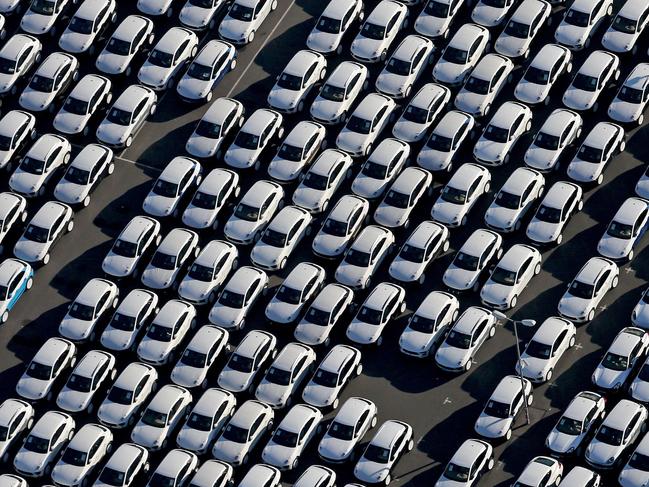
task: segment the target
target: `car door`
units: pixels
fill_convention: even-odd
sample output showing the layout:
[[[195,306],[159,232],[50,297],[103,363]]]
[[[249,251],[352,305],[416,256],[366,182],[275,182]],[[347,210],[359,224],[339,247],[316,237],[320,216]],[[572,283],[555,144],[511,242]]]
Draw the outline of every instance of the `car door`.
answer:
[[[249,442],[248,449],[249,450],[253,448],[262,436],[259,432],[261,424],[263,420],[263,415],[259,414],[252,423],[249,430],[248,441]]]
[[[628,447],[632,443],[634,442],[637,437],[639,433],[640,428],[637,427],[639,423],[640,417],[640,412],[636,412],[634,416],[630,419],[625,429],[622,444],[624,448]]]
[[[375,138],[381,130],[384,122],[383,118],[387,110],[387,106],[382,106],[377,113],[373,120],[371,129],[369,134],[374,134]]]
[[[643,236],[647,229],[647,223],[648,211],[646,207],[641,211],[636,219],[634,226],[633,235],[635,239],[634,244]]]
[[[558,361],[562,354],[567,350],[569,341],[568,332],[566,329],[562,330],[554,341],[551,354],[552,359],[554,364]]]
[[[357,420],[354,428],[353,439],[357,441],[361,439],[362,436],[366,433],[369,428],[370,423],[369,418],[369,409],[365,408],[362,412]]]
[[[532,257],[530,256],[523,261],[520,266],[517,274],[517,278],[516,283],[519,290],[522,290],[532,277],[533,272],[532,261]]]

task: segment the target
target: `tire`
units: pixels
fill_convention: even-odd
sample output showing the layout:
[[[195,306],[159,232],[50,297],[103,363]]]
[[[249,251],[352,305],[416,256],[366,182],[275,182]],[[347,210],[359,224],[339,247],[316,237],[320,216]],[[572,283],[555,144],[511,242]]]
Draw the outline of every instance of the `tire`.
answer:
[[[527,405],[530,406],[533,404],[533,395],[530,394],[527,398]]]
[[[44,257],[42,261],[43,266],[44,265],[47,265],[49,263],[50,259],[50,255],[48,252]]]
[[[596,178],[595,182],[597,185],[601,185],[603,181],[603,174],[601,174]]]
[[[467,372],[472,368],[472,361],[471,359],[465,364],[464,369],[464,371]]]
[[[407,446],[407,451],[409,452],[413,450],[414,446],[414,440],[412,439],[410,439]]]
[[[487,464],[487,470],[492,470],[495,465],[495,461],[493,457],[491,458],[490,458]]]
[[[597,102],[595,102],[592,107],[592,112],[595,113],[598,111],[599,107],[599,103]]]
[[[588,314],[586,319],[588,320],[586,321],[592,321],[592,318],[593,320],[595,314],[595,310],[593,309],[591,309]]]
[[[82,203],[83,207],[88,207],[90,203],[90,196],[86,196],[83,201]]]
[[[273,2],[271,4],[271,11],[277,10],[276,9],[278,5],[277,0],[273,0]]]
[[[627,261],[629,261],[629,262],[633,260],[634,255],[634,251],[632,249],[627,256]]]
[[[541,269],[541,263],[537,263],[534,269],[534,274],[537,275],[540,273]]]
[[[131,147],[133,141],[133,137],[131,136],[129,136],[126,141],[125,144],[125,145],[127,148]]]
[[[624,152],[624,151],[626,147],[626,143],[624,139],[622,139],[618,147],[618,151],[621,152],[619,153]]]
[[[426,276],[424,275],[426,274],[422,274],[417,281],[420,285],[424,284]]]
[[[70,220],[67,225],[66,230],[68,233],[72,231],[74,228],[74,220]]]
[[[0,320],[2,323],[6,323],[8,320],[9,315],[8,311],[4,311],[0,319]]]
[[[495,336],[496,330],[495,326],[492,326],[490,330],[489,331],[489,338],[493,338]]]
[[[512,430],[510,429],[509,428],[505,435],[505,440],[508,441],[511,439],[512,435]]]
[[[571,348],[575,345],[576,341],[576,337],[574,334],[570,339],[568,344],[569,348]]]
[[[237,59],[233,59],[230,64],[230,71],[232,71],[236,69],[237,63]]]
[[[510,302],[510,308],[515,308],[517,304],[517,302],[518,296],[516,295],[514,296],[513,296]]]
[[[207,103],[211,102],[211,101],[213,97],[213,92],[211,91],[209,91],[206,96],[206,101]]]
[[[546,374],[544,378],[544,381],[548,382],[552,379],[553,373],[553,369],[551,368]]]
[[[560,245],[561,244],[563,239],[563,235],[561,234],[559,234],[556,240],[556,245]]]
[[[287,260],[287,259],[285,256],[280,263],[279,266],[279,268],[280,270],[285,268]]]
[[[356,376],[360,376],[362,373],[363,368],[362,364],[358,364],[356,368],[355,374]]]
[[[383,483],[387,486],[388,485],[391,483],[391,476],[389,473],[385,478]]]
[[[107,173],[108,175],[112,175],[114,173],[115,167],[114,163],[110,163],[107,169]]]
[[[619,280],[618,276],[615,276],[612,281],[611,286],[612,289],[616,288],[618,284]]]
[[[297,106],[296,110],[299,114],[300,113],[304,110],[304,102],[302,101],[300,101]]]
[[[641,114],[638,119],[637,122],[638,126],[641,126],[643,124],[644,120],[644,114]]]
[[[487,182],[484,187],[484,194],[487,194],[489,192],[490,188],[490,182]]]
[[[338,408],[339,403],[339,399],[337,397],[333,402],[331,406],[332,409],[335,410]]]
[[[248,43],[252,43],[254,41],[255,35],[255,31],[253,30],[249,35],[247,41]]]
[[[33,278],[30,277],[27,282],[26,285],[26,289],[29,290],[32,288],[33,284]]]

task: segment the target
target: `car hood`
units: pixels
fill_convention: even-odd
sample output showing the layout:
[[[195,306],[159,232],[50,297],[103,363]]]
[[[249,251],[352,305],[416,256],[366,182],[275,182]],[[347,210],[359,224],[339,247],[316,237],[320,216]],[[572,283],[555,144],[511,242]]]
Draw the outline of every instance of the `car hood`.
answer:
[[[329,388],[309,383],[304,389],[302,397],[306,402],[317,407],[325,407],[330,405],[333,403],[336,396],[336,390],[333,388]]]
[[[149,339],[148,337],[144,337],[137,349],[137,353],[140,358],[153,362],[159,361],[167,355],[172,347],[171,342],[163,342],[156,340]]]
[[[622,123],[629,123],[638,119],[643,110],[643,105],[639,104],[634,104],[622,101],[618,99],[614,99],[608,109],[609,116]],[[615,117],[611,116],[615,114]]]
[[[598,465],[611,465],[608,460],[612,457],[617,459],[621,452],[621,447],[613,445],[606,444],[597,440],[592,440],[589,444],[586,451],[586,458],[591,462]]]
[[[143,284],[154,289],[163,289],[169,286],[173,280],[174,270],[167,270],[152,266],[149,266],[143,271],[141,280]]]
[[[52,26],[58,17],[58,16],[41,15],[30,10],[27,10],[20,21],[20,25],[21,29],[28,33],[36,35],[44,33]]]
[[[516,38],[512,36],[506,35],[501,35],[497,40],[495,44],[496,50],[503,55],[510,57],[516,57],[521,55],[524,53],[525,49],[529,42],[528,39],[522,39]]]
[[[292,322],[298,317],[299,313],[302,308],[302,304],[292,304],[274,299],[267,305],[265,312],[267,318],[277,322]]]
[[[318,96],[311,105],[310,112],[312,116],[327,121],[338,119],[342,112],[343,103],[342,103],[324,99]]]
[[[440,199],[433,204],[432,215],[434,219],[442,223],[457,223],[461,221],[461,216],[465,213],[464,209],[464,205],[459,205]]]
[[[160,446],[167,431],[167,428],[159,428],[147,425],[140,422],[133,429],[131,435],[131,440],[140,445],[147,447]]]
[[[495,281],[488,280],[483,286],[480,292],[481,298],[489,303],[497,305],[506,304],[510,299],[511,294],[514,292],[514,286],[508,286],[494,282]]]
[[[18,168],[14,174],[10,177],[9,184],[14,191],[24,194],[29,194],[34,192],[42,183],[46,175],[38,175],[25,172]]]
[[[555,39],[561,43],[572,46],[583,45],[588,31],[584,28],[562,22],[557,28],[555,34]]]
[[[21,237],[16,244],[14,248],[14,255],[20,259],[29,262],[33,262],[42,260],[47,252],[46,252],[48,244],[45,244],[26,239]]]
[[[556,163],[560,151],[544,149],[534,145],[532,145],[526,152],[524,156],[525,164],[535,169],[546,171],[552,168]]]
[[[283,249],[279,248],[260,242],[254,246],[251,252],[251,259],[255,262],[269,266],[269,267],[277,264],[281,253],[282,253]]]
[[[230,441],[220,437],[217,441],[213,449],[212,453],[215,458],[224,461],[231,463],[237,463],[243,460],[244,453],[247,449],[247,445]]]
[[[104,330],[101,336],[101,344],[105,347],[112,350],[123,350],[129,346],[133,337],[133,332],[130,332],[116,329],[111,327]]]
[[[17,384],[16,389],[20,396],[30,400],[38,400],[46,396],[51,387],[51,383],[24,375],[19,380]]]
[[[526,233],[529,238],[540,243],[545,243],[553,241],[557,238],[560,230],[560,225],[552,223],[545,222],[538,220],[532,220],[528,226]]]
[[[368,344],[375,343],[380,336],[384,326],[367,325],[369,324],[354,319],[348,326],[346,332],[346,336],[355,343],[362,344]]]
[[[53,93],[48,93],[37,91],[27,87],[20,96],[19,101],[20,105],[27,110],[36,112],[43,111],[53,98]]]
[[[539,102],[545,98],[549,90],[550,85],[542,85],[534,83],[531,83],[524,79],[521,80],[515,89],[515,95],[521,102],[533,104]]]
[[[360,57],[367,59],[377,57],[380,53],[383,46],[383,40],[376,40],[364,37],[365,36],[359,36],[351,43],[351,52]]]
[[[226,16],[221,22],[219,26],[219,32],[224,38],[235,40],[241,40],[247,38],[249,33],[252,29],[252,24],[249,22],[245,22]]]
[[[256,398],[272,406],[278,406],[284,404],[290,390],[289,387],[271,383],[263,380],[257,387],[255,393]]]
[[[617,238],[605,233],[600,240],[597,246],[598,252],[603,256],[612,259],[619,259],[628,254],[633,247],[634,239],[623,239]]]
[[[433,77],[440,82],[453,84],[463,80],[466,74],[472,66],[465,64],[460,64],[449,62],[442,58],[440,58],[433,70]]]
[[[102,121],[97,130],[97,136],[100,141],[104,141],[110,144],[119,144],[124,143],[131,129],[131,126],[124,126],[112,123],[107,120]]]
[[[128,66],[129,57],[117,55],[103,50],[102,53],[97,57],[96,65],[100,70],[108,74],[120,74],[124,72]]]
[[[424,333],[407,328],[406,328],[399,339],[399,344],[401,348],[413,352],[422,352],[430,349],[433,344],[434,338],[434,334],[430,333]]]
[[[81,185],[62,179],[57,185],[54,192],[55,197],[59,200],[65,203],[72,204],[80,203],[89,193],[89,186]]]
[[[335,257],[341,254],[346,249],[345,241],[345,237],[338,237],[323,233],[319,233],[314,238],[312,246],[319,254],[331,257]]]
[[[414,28],[417,32],[428,37],[436,37],[441,35],[446,29],[449,23],[448,19],[444,19],[432,16],[424,12],[416,19]]]
[[[241,322],[245,313],[243,308],[233,308],[224,306],[218,303],[216,303],[209,312],[209,321],[214,324],[228,328],[236,326]]]
[[[548,360],[524,355],[522,359],[523,366],[522,369],[523,375],[531,379],[537,379],[545,377],[547,370],[550,365]],[[516,370],[520,370],[517,363]]]
[[[444,152],[429,148],[425,145],[420,151],[417,157],[417,164],[423,168],[433,171],[439,171],[447,168],[451,161],[452,157],[452,153],[448,152]]]
[[[602,36],[602,44],[607,50],[619,53],[628,52],[632,47],[633,42],[637,36],[628,34],[611,29],[610,29]]]
[[[343,261],[336,270],[335,275],[335,279],[341,283],[356,287],[364,284],[368,276],[369,271],[368,268],[355,266],[347,263]]]
[[[601,165],[583,161],[575,158],[569,165],[567,169],[567,173],[569,177],[579,182],[592,182],[598,177],[601,172]]]
[[[473,21],[487,27],[493,27],[499,24],[505,15],[504,9],[492,7],[481,3],[478,3],[473,9],[471,16]]]
[[[599,365],[593,373],[592,378],[594,383],[599,387],[606,389],[613,389],[617,382],[618,383],[622,384],[628,375],[628,371],[617,371],[609,369]]]
[[[199,450],[203,450],[207,445],[209,441],[209,432],[200,431],[191,428],[183,427],[177,437],[177,445],[183,448],[196,451]]]
[[[641,301],[634,307],[633,312],[632,319],[633,323],[640,327],[645,329],[649,328],[649,305]]]
[[[252,378],[250,373],[242,372],[237,371],[226,367],[220,374],[218,378],[218,383],[220,387],[232,392],[240,392],[246,389],[250,384],[251,378]]]
[[[254,165],[259,149],[251,150],[242,148],[233,144],[228,149],[224,157],[225,162],[229,165],[235,168],[248,168]]]
[[[378,483],[383,481],[390,472],[390,469],[384,464],[369,461],[364,458],[361,458],[356,465],[354,469],[354,475],[363,482],[370,483]]]
[[[466,91],[461,91],[456,97],[454,102],[457,109],[461,110],[473,115],[482,115],[483,104],[486,99],[486,95],[483,95]]]
[[[180,284],[178,290],[180,296],[192,301],[201,301],[207,298],[212,288],[211,283],[197,280],[187,276]]]
[[[406,281],[407,282],[418,278],[425,268],[423,263],[417,263],[405,260],[398,256],[397,256],[389,268],[390,275],[402,281]]]
[[[286,110],[294,108],[297,105],[300,95],[299,91],[290,90],[274,86],[271,90],[268,96],[268,103],[272,106]]]
[[[76,412],[80,411],[86,407],[91,396],[89,393],[81,392],[67,389],[63,389],[58,395],[56,402],[57,406],[69,412]]]
[[[177,86],[177,91],[180,96],[191,99],[196,99],[205,97],[212,86],[212,80],[207,81],[199,80],[195,78],[187,76],[182,77]]]
[[[59,40],[59,46],[66,51],[75,54],[82,53],[88,49],[94,37],[89,35],[66,30],[61,36]]]
[[[352,452],[353,448],[353,443],[351,442],[340,440],[327,435],[325,435],[319,444],[318,449],[319,454],[324,457],[336,461],[340,461],[348,458]]]
[[[282,446],[270,441],[263,450],[262,455],[262,459],[266,462],[272,465],[277,465],[281,466],[290,465],[297,454],[296,448]]]
[[[208,24],[213,13],[211,9],[202,8],[194,6],[189,6],[185,5],[181,10],[179,15],[179,19],[184,25],[195,28],[203,28]]]
[[[181,386],[191,388],[200,385],[205,373],[204,369],[188,366],[179,362],[172,371],[171,378],[173,382]]]
[[[102,268],[105,272],[110,271],[110,274],[122,277],[130,274],[135,263],[135,259],[118,255],[110,252],[105,258],[102,264]]]
[[[389,183],[389,181],[381,180],[369,177],[362,174],[359,174],[354,180],[352,184],[352,191],[358,195],[370,199],[378,198],[382,194]]]
[[[441,365],[450,368],[458,368],[467,362],[470,358],[470,351],[450,346],[443,342],[438,349],[434,359]]]
[[[496,142],[481,138],[475,145],[473,152],[475,156],[483,160],[494,162],[499,162],[503,160],[504,154],[507,148],[507,144]]]
[[[384,226],[391,227],[400,226],[404,224],[410,213],[410,208],[402,209],[390,205],[380,204],[378,208],[375,211],[374,218],[377,223]]]
[[[568,452],[568,450],[572,448],[576,448],[579,443],[581,436],[575,435],[570,435],[560,432],[554,429],[548,434],[547,442],[553,451],[564,454]]]
[[[177,204],[178,200],[177,198],[172,198],[163,196],[153,193],[149,193],[146,197],[143,203],[143,208],[145,211],[153,216],[160,217],[165,217],[170,215],[174,210]]]
[[[193,134],[189,139],[186,145],[187,152],[196,157],[210,157],[214,155],[218,149],[223,139],[218,137],[217,139],[200,136]]]
[[[85,320],[73,318],[66,315],[61,322],[59,329],[59,333],[64,337],[73,340],[82,340],[88,337],[95,322],[91,320]]]
[[[384,72],[377,77],[376,86],[379,87],[380,91],[386,94],[391,95],[402,95],[402,89],[405,87],[406,77],[392,73]]]
[[[299,341],[308,345],[317,345],[323,342],[325,338],[326,328],[318,325],[313,324],[303,320],[297,325],[295,332],[295,336]]]
[[[406,120],[399,120],[393,127],[393,135],[406,142],[416,142],[422,140],[427,130],[427,125],[413,122]]]
[[[566,293],[561,299],[558,305],[559,312],[565,316],[574,317],[578,317],[583,316],[586,312],[589,304],[589,300],[584,299],[576,297],[570,294]]]
[[[111,424],[118,424],[126,420],[126,417],[133,411],[133,406],[119,404],[112,402],[104,402],[97,411],[98,418]]]
[[[636,469],[627,465],[626,465],[618,477],[618,481],[621,487],[644,487],[648,485],[649,481],[647,477],[647,472],[642,470]]]
[[[306,42],[308,48],[314,51],[322,53],[328,53],[335,50],[340,40],[340,34],[335,34],[318,31],[312,31],[309,35]]]
[[[20,450],[14,458],[13,465],[21,471],[33,473],[40,472],[44,469],[47,458],[47,455],[41,454],[26,450]]]
[[[369,135],[357,133],[344,128],[337,137],[336,144],[341,150],[356,154],[362,151]]]
[[[490,438],[497,438],[505,435],[512,425],[512,418],[499,418],[487,415],[488,414],[481,413],[475,424],[475,430],[482,436]]]
[[[146,62],[140,69],[137,76],[142,83],[154,86],[158,86],[164,83],[169,77],[173,70],[172,68],[161,67]]]
[[[575,88],[571,86],[566,91],[563,97],[563,103],[569,108],[576,110],[583,110],[590,109],[594,104],[597,98],[597,92],[591,92]]]
[[[293,202],[299,206],[312,211],[320,208],[323,203],[324,192],[304,187],[299,187],[294,191],[293,198]]]
[[[458,290],[464,290],[473,286],[476,278],[479,274],[475,271],[470,271],[451,265],[445,272],[443,276],[443,282],[448,286]]]
[[[510,227],[521,210],[514,210],[493,204],[487,209],[485,216],[485,220],[488,224],[505,229]]]

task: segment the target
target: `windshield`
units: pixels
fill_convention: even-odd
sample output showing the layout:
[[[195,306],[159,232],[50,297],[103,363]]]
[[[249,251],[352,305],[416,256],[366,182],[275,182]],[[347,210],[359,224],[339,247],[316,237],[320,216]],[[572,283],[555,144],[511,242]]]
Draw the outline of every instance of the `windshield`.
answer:
[[[216,208],[217,204],[217,196],[211,194],[205,193],[198,191],[194,196],[192,200],[191,204],[195,207],[203,209],[212,210]]]
[[[260,208],[250,206],[244,203],[239,203],[234,211],[234,215],[238,218],[244,220],[253,222],[258,220]]]
[[[628,87],[629,86],[623,86],[618,94],[618,98],[622,101],[634,104],[638,104],[642,102],[643,92],[642,90]]]
[[[203,65],[196,62],[191,64],[188,70],[187,75],[192,78],[200,80],[207,81],[212,78],[212,67]]]
[[[480,259],[479,256],[475,256],[459,251],[454,260],[453,263],[455,266],[461,269],[470,271],[474,271],[478,269]]]
[[[584,299],[590,299],[593,295],[594,289],[593,285],[589,284],[583,283],[577,280],[573,280],[571,284],[569,290],[570,294],[576,297]]]
[[[16,61],[0,57],[0,73],[5,74],[14,74],[16,70]]]
[[[170,342],[172,337],[172,328],[164,326],[157,325],[153,322],[149,327],[147,331],[146,336],[153,340],[163,342]]]
[[[407,76],[410,72],[411,66],[411,62],[393,58],[392,56],[387,64],[386,71],[398,75],[403,76]]]
[[[346,425],[335,421],[334,420],[328,430],[328,435],[334,438],[347,441],[352,440],[354,435],[354,426]]]
[[[509,129],[500,127],[490,124],[484,132],[483,137],[488,140],[499,143],[506,143],[508,139],[509,135]]]
[[[541,221],[549,223],[559,223],[561,220],[561,210],[559,209],[548,207],[544,205],[541,205],[538,210],[536,214],[536,218]]]
[[[492,273],[490,279],[495,282],[503,285],[510,286],[514,285],[516,282],[516,272],[498,267],[496,267]]]
[[[341,21],[338,19],[334,19],[327,17],[323,15],[319,19],[316,27],[319,31],[332,34],[340,33]]]
[[[154,256],[151,262],[152,266],[162,269],[171,270],[175,269],[176,260],[176,256],[163,253],[164,252],[157,251]]]
[[[108,121],[119,125],[126,126],[130,125],[131,117],[131,112],[126,111],[118,108],[112,108],[109,113],[107,117]]]
[[[121,388],[117,386],[113,386],[110,391],[108,396],[108,400],[118,404],[126,405],[130,405],[132,401],[133,395],[133,391],[128,390]]]
[[[179,189],[179,185],[174,182],[170,182],[162,179],[158,179],[151,192],[164,197],[173,198],[177,196]]]
[[[239,427],[228,423],[222,437],[229,441],[237,443],[245,443],[248,438],[248,430]]]
[[[41,380],[47,380],[51,378],[51,374],[52,370],[49,365],[44,365],[34,361],[32,361],[29,365],[25,373],[30,377]]]
[[[496,201],[499,206],[510,209],[519,209],[521,202],[521,196],[510,193],[500,190],[496,197]]]
[[[443,476],[453,481],[464,483],[469,479],[469,475],[470,471],[468,467],[459,466],[453,463],[449,463],[446,468]]]
[[[377,163],[370,160],[367,160],[363,166],[361,172],[365,176],[376,179],[385,179],[387,176],[388,168],[386,165]]]
[[[549,358],[551,354],[552,350],[552,346],[545,344],[532,340],[527,346],[525,352],[528,356],[536,358],[545,359]]]
[[[329,84],[325,84],[322,88],[320,95],[324,99],[336,102],[340,102],[344,100],[345,92],[344,88],[334,86]]]
[[[622,444],[623,432],[619,430],[611,428],[603,424],[598,431],[596,435],[597,440],[607,444],[612,445],[618,446]]]
[[[349,120],[346,125],[347,129],[353,132],[364,134],[370,134],[372,126],[372,121],[355,116],[351,116]]]
[[[573,9],[570,9],[567,13],[564,20],[567,24],[574,25],[580,27],[585,27],[589,26],[590,16],[588,13],[581,12]]]
[[[237,20],[242,20],[240,21],[248,22],[252,20],[254,12],[253,8],[241,5],[235,2],[231,7],[228,15],[233,18]]]
[[[167,414],[149,409],[146,409],[143,415],[141,420],[143,423],[153,427],[162,428],[166,426],[167,418]]]
[[[539,132],[535,137],[534,144],[538,147],[542,149],[551,150],[556,150],[559,148],[560,138],[559,136],[551,135],[543,132]]]
[[[123,472],[115,470],[106,466],[102,471],[100,476],[99,481],[105,484],[117,487],[120,487],[124,485],[125,475]]]
[[[158,473],[154,473],[148,483],[146,487],[175,487],[176,483],[176,479],[172,477],[168,477],[164,475]]]
[[[505,418],[509,417],[510,409],[510,405],[499,401],[489,400],[484,410],[485,414],[495,417],[500,418]]]
[[[86,35],[92,34],[93,30],[93,21],[91,20],[81,18],[73,16],[69,24],[68,29],[74,32]]]
[[[8,136],[2,135],[0,135],[0,150],[5,151],[9,151],[11,148],[12,138]]]
[[[234,144],[239,147],[250,150],[256,150],[259,146],[260,138],[256,135],[245,132],[239,132],[236,137]]]
[[[48,229],[46,229],[30,224],[25,231],[25,235],[27,239],[40,243],[44,243],[48,241]]]
[[[393,207],[404,209],[409,207],[410,195],[398,192],[399,191],[390,190],[384,199],[384,203]]]
[[[37,159],[27,156],[25,156],[22,160],[20,164],[20,169],[25,172],[32,174],[39,175],[43,175],[45,167],[45,163],[43,160]]]
[[[591,92],[595,92],[597,90],[598,82],[598,78],[588,75],[582,73],[578,73],[572,83],[573,87],[582,90]]]
[[[619,355],[614,353],[608,352],[603,359],[601,363],[603,367],[613,370],[618,371],[626,371],[628,367],[629,362],[627,357]]]
[[[70,465],[77,466],[85,466],[87,459],[87,452],[79,451],[69,447],[67,447],[62,457],[62,461]]]
[[[385,26],[377,25],[367,22],[363,26],[362,31],[362,35],[367,38],[377,40],[383,40],[385,33]]]
[[[633,454],[628,463],[629,467],[640,470],[645,472],[649,472],[649,456],[640,453],[636,451]]]
[[[456,204],[465,204],[467,197],[466,191],[457,189],[447,185],[444,189],[440,197],[445,201]]]
[[[457,348],[464,349],[469,349],[471,344],[471,335],[469,335],[455,331],[456,330],[451,330],[445,341],[447,345]]]
[[[291,382],[291,372],[274,367],[270,367],[266,375],[266,380],[271,383],[284,386],[288,386]]]
[[[607,234],[613,237],[623,239],[631,239],[633,235],[633,226],[631,225],[624,224],[614,221],[612,221],[609,225],[607,230]]]
[[[330,218],[328,218],[325,222],[323,226],[323,232],[330,235],[339,237],[343,237],[347,235],[347,223],[338,221]]]
[[[212,427],[212,418],[207,416],[196,413],[192,413],[187,421],[187,425],[191,428],[201,431],[211,431]]]
[[[490,81],[484,80],[471,76],[467,81],[464,87],[467,91],[482,95],[485,95],[489,93]]]
[[[73,318],[81,320],[88,321],[93,319],[94,315],[95,308],[81,303],[74,302],[69,310],[68,315]]]
[[[382,317],[382,311],[376,309],[370,308],[364,305],[363,305],[360,310],[358,314],[358,318],[364,322],[371,325],[380,325]]]
[[[524,78],[527,81],[536,84],[546,85],[548,83],[550,74],[548,71],[537,68],[533,66],[529,66],[525,73]]]
[[[425,250],[419,247],[413,246],[406,243],[403,246],[399,254],[400,257],[405,260],[411,262],[420,263],[424,262],[425,256]]]
[[[600,149],[591,147],[586,145],[582,145],[579,150],[577,157],[583,161],[597,164],[602,161],[603,151]]]
[[[452,147],[452,139],[450,138],[433,133],[428,140],[426,144],[428,148],[442,152],[447,152],[451,151]]]
[[[402,116],[406,120],[410,121],[414,123],[423,124],[427,122],[428,114],[428,109],[417,107],[412,105],[408,105]]]
[[[295,146],[290,145],[284,142],[281,146],[278,152],[278,156],[286,160],[294,162],[301,162],[302,156],[303,148]]]
[[[54,14],[56,4],[55,0],[33,0],[30,6],[30,10],[36,13],[43,15],[50,15]]]
[[[351,248],[346,255],[344,260],[349,264],[356,266],[363,267],[367,267],[370,263],[370,254],[366,252],[361,251]]]
[[[41,454],[45,453],[49,451],[49,440],[37,437],[38,436],[30,435],[26,439],[24,446],[26,450]]]
[[[322,191],[328,188],[329,184],[329,179],[327,175],[323,175],[314,173],[310,171],[308,171],[302,183],[303,186],[310,188],[315,190]]]
[[[637,20],[632,20],[627,18],[620,15],[617,15],[614,20],[611,27],[615,30],[623,33],[630,34],[635,34],[637,27]]]
[[[506,5],[506,0],[481,0],[481,3],[484,5],[496,8],[504,8]]]
[[[285,246],[287,239],[287,235],[283,233],[276,231],[272,229],[266,229],[261,239],[263,243],[274,247],[281,248]]]
[[[312,380],[316,384],[326,387],[336,387],[338,379],[338,375],[336,374],[319,368],[316,372]]]
[[[218,124],[206,121],[201,119],[196,127],[195,132],[198,136],[215,139],[220,137],[221,131],[221,126]]]
[[[137,252],[137,244],[135,243],[117,239],[114,244],[112,248],[112,252],[116,254],[124,257],[128,257],[132,258],[136,256]]]
[[[390,454],[390,450],[370,443],[367,448],[364,454],[364,457],[371,462],[387,464],[389,460]]]
[[[425,333],[431,333],[435,331],[436,321],[435,319],[428,318],[415,314],[412,318],[409,323],[409,327],[414,331]]]
[[[291,304],[300,304],[302,294],[300,290],[294,289],[290,287],[285,285],[281,285],[277,293],[276,297],[281,301]]]
[[[221,294],[219,298],[219,303],[227,307],[236,308],[242,308],[244,304],[244,297],[242,294],[236,293],[226,290],[224,290]]]
[[[130,42],[112,37],[107,44],[106,49],[110,53],[122,56],[126,56],[129,54],[131,46]]]
[[[275,432],[272,439],[273,442],[279,445],[287,447],[295,447],[298,442],[298,434],[291,432],[278,428]]]
[[[581,435],[582,429],[582,422],[565,416],[561,417],[556,426],[556,428],[559,432],[573,436]]]
[[[305,318],[309,323],[320,326],[328,326],[330,317],[330,312],[318,309],[318,308],[311,307],[307,312]]]
[[[89,171],[79,169],[74,166],[69,166],[65,174],[65,180],[75,184],[86,185],[89,181],[90,174]]]
[[[249,357],[242,356],[236,353],[233,353],[228,363],[228,367],[232,369],[240,372],[249,373],[253,371],[253,367],[254,363],[253,359]]]
[[[148,60],[151,64],[161,67],[166,68],[170,68],[173,63],[173,54],[155,49],[150,53]]]
[[[649,382],[649,364],[644,364],[641,369],[638,375],[638,379],[642,381]]]
[[[434,17],[441,18],[447,18],[449,14],[449,5],[434,0],[430,0],[424,9],[426,13]]]
[[[465,50],[458,49],[452,46],[448,46],[445,50],[442,57],[446,61],[457,64],[463,64],[467,62],[468,52]]]
[[[528,37],[530,30],[530,26],[513,20],[510,20],[505,29],[506,34],[512,37],[524,39]]]
[[[284,89],[293,90],[300,90],[302,83],[302,78],[297,76],[285,73],[282,73],[277,81],[277,86]]]
[[[198,264],[194,263],[191,267],[188,275],[192,278],[202,282],[211,282],[213,277],[214,269],[211,267]]]
[[[186,349],[183,354],[180,361],[184,364],[190,367],[199,368],[205,367],[207,361],[207,357],[204,353],[189,349]]]

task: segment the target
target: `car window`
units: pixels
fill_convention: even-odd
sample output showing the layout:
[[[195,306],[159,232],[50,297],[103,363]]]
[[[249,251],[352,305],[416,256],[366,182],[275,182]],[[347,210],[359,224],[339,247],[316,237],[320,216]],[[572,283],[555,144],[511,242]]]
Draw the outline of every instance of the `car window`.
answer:
[[[259,428],[263,420],[263,416],[259,415],[252,424],[249,431],[249,435],[248,438],[252,438]]]
[[[303,78],[302,85],[303,88],[305,88],[311,78],[316,67],[316,63],[312,63],[310,67],[307,70]]]
[[[394,28],[399,16],[398,12],[390,19],[386,25],[386,28],[384,38],[391,32],[393,28]]]
[[[143,39],[146,29],[145,27],[142,27],[135,35],[132,40],[130,50],[130,54],[134,54],[138,49]]]
[[[602,288],[610,272],[611,271],[606,270],[606,271],[602,273],[595,286],[595,292],[597,295]]]
[[[526,202],[529,197],[534,187],[534,183],[532,182],[527,186],[523,192],[521,197],[521,201]]]
[[[47,159],[45,166],[45,170],[47,171],[51,168],[62,149],[61,147],[56,147],[52,152]]]
[[[110,293],[110,291],[106,291],[100,298],[97,303],[96,310],[99,310],[103,308],[107,301],[109,297]]]
[[[523,113],[522,115],[521,113],[514,121],[511,126],[509,135],[510,139],[511,140],[515,134],[521,124],[524,117]]]
[[[351,22],[354,11],[354,7],[352,4],[343,17],[342,20],[341,25],[342,23],[343,30],[347,28]]]
[[[360,72],[356,72],[350,79],[347,85],[346,90],[346,94],[345,99],[349,99],[351,95],[351,93],[359,82],[361,74]]]
[[[477,177],[472,183],[469,188],[467,192],[467,200],[471,200],[473,197],[475,192],[480,184],[481,178]]]
[[[32,46],[30,46],[24,50],[19,56],[17,61],[18,69],[21,70],[27,61],[33,49]]]
[[[562,330],[559,334],[555,340],[553,345],[552,356],[554,357],[558,351],[558,350],[563,342],[566,338],[567,334],[567,330]]]
[[[472,340],[472,345],[475,345],[478,340],[479,340],[485,329],[487,324],[486,320],[483,320],[474,328]]]
[[[146,99],[142,99],[138,104],[133,111],[133,113],[131,119],[133,121],[137,120],[140,116],[143,111],[146,104]]]
[[[491,81],[490,92],[493,92],[494,89],[498,84],[503,75],[505,70],[505,66],[501,66],[496,72],[493,77]]]
[[[63,353],[57,357],[57,358],[52,368],[53,374],[55,376],[57,375],[63,366],[63,365],[65,361],[66,357]]]
[[[425,49],[423,48],[416,53],[417,54],[413,57],[413,61],[411,65],[411,73],[415,71],[415,70],[419,65],[420,64],[425,53]]]
[[[560,143],[561,145],[565,144],[566,141],[570,134],[575,123],[574,121],[570,121],[566,126],[562,133]]]
[[[374,130],[379,122],[383,117],[384,116],[387,109],[387,107],[383,106],[377,113],[373,121],[372,126],[372,131]]]

